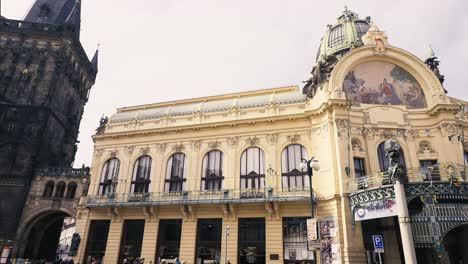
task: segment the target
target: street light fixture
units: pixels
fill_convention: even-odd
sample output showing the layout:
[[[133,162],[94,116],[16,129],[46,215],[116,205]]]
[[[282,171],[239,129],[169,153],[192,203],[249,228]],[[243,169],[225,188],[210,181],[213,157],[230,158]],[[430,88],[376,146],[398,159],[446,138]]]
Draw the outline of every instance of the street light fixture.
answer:
[[[316,157],[313,157],[308,160],[305,159],[301,159],[301,163],[298,167],[302,170],[307,169],[307,174],[309,178],[310,192],[311,212],[311,218],[314,218],[314,200],[312,182],[313,171],[318,171],[320,168],[319,161],[314,159]]]

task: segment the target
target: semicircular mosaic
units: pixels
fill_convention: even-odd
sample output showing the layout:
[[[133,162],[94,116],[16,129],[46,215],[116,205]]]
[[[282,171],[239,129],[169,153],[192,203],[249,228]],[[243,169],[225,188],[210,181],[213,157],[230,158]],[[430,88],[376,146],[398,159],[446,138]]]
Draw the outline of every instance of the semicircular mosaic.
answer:
[[[394,105],[405,105],[409,108],[425,108],[427,105],[424,93],[420,85],[414,77],[408,72],[402,68],[394,64],[381,61],[370,61],[358,65],[347,73],[343,85],[343,89],[349,99],[361,102],[367,104]]]

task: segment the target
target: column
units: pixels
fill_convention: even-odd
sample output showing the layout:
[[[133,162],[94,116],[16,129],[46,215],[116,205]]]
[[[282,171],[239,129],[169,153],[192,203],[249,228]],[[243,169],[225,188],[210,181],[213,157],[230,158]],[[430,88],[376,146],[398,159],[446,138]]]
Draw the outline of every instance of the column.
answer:
[[[197,226],[197,222],[196,220],[194,221],[184,221],[182,225],[182,231],[180,245],[180,250],[179,257],[181,262],[185,260],[187,264],[191,263],[195,263],[195,252],[196,240]]]
[[[265,223],[266,233],[266,263],[283,263],[283,240],[282,223],[281,219],[276,219],[273,217],[272,221],[267,218]],[[279,256],[278,260],[270,260],[270,254],[278,254]],[[298,254],[302,254],[299,251]]]
[[[225,259],[226,237],[225,233],[226,229],[226,226],[229,225],[230,227],[230,235],[228,239],[227,248],[228,246],[227,253],[227,260],[232,264],[237,264],[237,252],[238,252],[237,248],[238,244],[237,245],[238,239],[238,222],[236,221],[225,221],[223,218],[223,232],[221,246],[221,264],[225,264]]]
[[[109,264],[117,263],[120,249],[120,245],[123,228],[123,221],[121,220],[117,221],[113,220],[110,224],[108,237],[105,256],[104,257],[104,263]]]
[[[141,257],[145,259],[145,263],[150,263],[148,262],[152,261],[152,263],[156,263],[155,261],[157,241],[158,235],[158,229],[159,221],[156,221],[152,219],[150,220],[147,219],[145,222],[145,227],[142,246]]]
[[[394,186],[399,223],[401,236],[404,255],[405,260],[407,264],[415,264],[417,263],[412,233],[411,224],[409,221],[404,221],[409,218],[409,216],[404,188],[403,184],[398,179]]]

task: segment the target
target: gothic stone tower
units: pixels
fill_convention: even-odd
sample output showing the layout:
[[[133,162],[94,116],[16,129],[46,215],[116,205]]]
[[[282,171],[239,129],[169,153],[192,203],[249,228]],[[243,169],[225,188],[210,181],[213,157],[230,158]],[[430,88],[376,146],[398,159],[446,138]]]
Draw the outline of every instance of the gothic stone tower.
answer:
[[[81,5],[79,0],[37,0],[26,16],[24,21],[12,20],[0,17],[0,240],[13,240],[18,224],[34,171],[41,168],[64,167],[72,166],[76,150],[78,131],[84,108],[97,73],[97,51],[91,62],[84,51],[79,38]]]

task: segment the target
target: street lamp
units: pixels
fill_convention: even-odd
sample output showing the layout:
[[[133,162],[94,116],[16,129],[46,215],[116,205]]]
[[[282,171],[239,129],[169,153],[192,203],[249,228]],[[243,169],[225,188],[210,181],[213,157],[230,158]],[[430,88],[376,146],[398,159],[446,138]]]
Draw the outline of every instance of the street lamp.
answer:
[[[319,161],[314,159],[316,157],[313,157],[308,160],[304,159],[301,159],[302,162],[300,163],[299,168],[302,170],[307,169],[307,174],[309,178],[310,190],[310,194],[311,212],[311,218],[314,218],[314,200],[312,182],[313,171],[318,171],[320,168]]]

